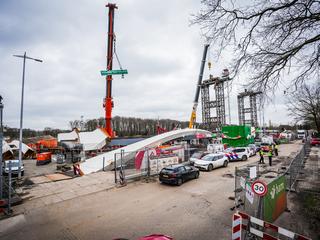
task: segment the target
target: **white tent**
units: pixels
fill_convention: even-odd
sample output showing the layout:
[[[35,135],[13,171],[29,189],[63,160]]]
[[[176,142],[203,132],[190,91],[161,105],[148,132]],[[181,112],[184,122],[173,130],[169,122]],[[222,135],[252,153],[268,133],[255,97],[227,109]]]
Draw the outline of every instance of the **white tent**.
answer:
[[[77,141],[79,140],[79,136],[76,130],[71,131],[73,132],[65,133],[59,133],[57,139],[58,137],[58,142],[65,141]]]
[[[18,140],[14,140],[10,142],[9,145],[10,145],[12,150],[19,150],[19,142]],[[28,150],[31,151],[35,151],[27,145],[23,143],[22,144],[22,153],[25,154],[26,154]]]
[[[22,148],[23,158],[30,158],[35,157],[35,150],[31,148],[27,145],[23,143],[22,144]],[[13,140],[13,141],[9,143],[9,145],[12,151],[19,151],[19,145],[20,141],[17,140]]]
[[[80,132],[79,135],[80,139],[80,143],[84,145],[83,146],[84,151],[96,150],[99,149],[103,148],[106,144],[106,140],[108,136],[100,129],[97,129],[91,132]]]
[[[86,151],[97,150],[103,148],[106,144],[106,139],[109,137],[99,128],[91,132],[78,132],[75,130],[69,133],[62,133],[58,134],[58,140],[59,142],[64,141],[72,141],[81,143],[83,146],[83,150]]]
[[[11,148],[7,142],[3,140],[2,145],[2,153],[4,154],[8,152],[11,152],[9,153],[13,154],[13,152]]]

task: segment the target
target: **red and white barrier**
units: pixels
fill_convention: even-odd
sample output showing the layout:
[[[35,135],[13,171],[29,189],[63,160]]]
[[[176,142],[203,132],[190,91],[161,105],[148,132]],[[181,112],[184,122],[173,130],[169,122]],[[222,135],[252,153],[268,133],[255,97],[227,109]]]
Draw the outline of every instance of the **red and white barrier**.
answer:
[[[232,240],[240,240],[242,239],[241,235],[242,225],[242,219],[241,215],[240,215],[236,213],[233,215],[232,232]]]
[[[242,238],[241,239],[242,230],[248,231],[264,240],[279,240],[279,235],[281,235],[289,238],[295,240],[295,239],[302,240],[311,240],[310,238],[297,234],[293,232],[277,226],[273,224],[269,223],[257,218],[251,216],[247,214],[242,212],[238,212],[233,215],[232,234],[232,239],[235,240],[233,239],[241,240]],[[236,237],[235,232],[237,233],[238,238],[234,238],[234,236]],[[247,220],[247,224],[242,223]],[[238,229],[241,231],[236,231],[234,230]],[[270,231],[271,232],[275,233],[271,235]],[[260,226],[256,228],[255,227],[255,226]],[[273,235],[277,235],[278,236],[273,236]],[[268,233],[265,232],[268,231]],[[240,222],[240,227],[239,225]]]

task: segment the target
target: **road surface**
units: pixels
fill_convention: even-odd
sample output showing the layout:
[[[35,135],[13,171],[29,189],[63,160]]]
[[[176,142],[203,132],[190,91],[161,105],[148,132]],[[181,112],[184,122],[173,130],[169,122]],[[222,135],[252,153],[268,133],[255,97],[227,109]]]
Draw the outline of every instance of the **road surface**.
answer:
[[[221,168],[208,172],[201,172],[199,179],[190,181],[179,187],[160,184],[157,180],[148,183],[144,182],[136,182],[129,184],[125,187],[106,190],[34,209],[15,219],[11,217],[11,223],[6,223],[10,228],[0,231],[0,239],[56,239],[113,239],[119,237],[131,239],[136,239],[140,236],[156,233],[166,234],[176,239],[189,240],[230,239],[231,233],[231,222],[233,201],[227,198],[233,196],[234,180],[229,174],[234,174],[234,167],[259,160],[257,156],[243,162],[230,162],[227,168]],[[280,155],[287,155],[291,152],[296,150],[297,144],[280,145]],[[3,220],[0,225],[4,225]]]

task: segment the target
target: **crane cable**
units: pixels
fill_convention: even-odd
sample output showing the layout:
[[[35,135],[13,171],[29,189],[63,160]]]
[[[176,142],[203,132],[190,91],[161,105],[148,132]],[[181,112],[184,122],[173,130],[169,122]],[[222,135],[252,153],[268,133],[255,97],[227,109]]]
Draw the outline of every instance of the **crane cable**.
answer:
[[[212,47],[209,46],[207,58],[208,63],[208,67],[209,71],[210,71],[212,67],[211,58],[211,53],[210,48]]]
[[[116,51],[116,36],[114,33],[114,54],[116,57],[116,59],[120,68],[120,70],[123,70],[122,66]],[[124,78],[124,74],[122,74],[122,78]]]
[[[115,54],[116,58],[116,59],[120,68],[120,70],[123,70],[122,66],[116,51],[116,36],[114,33],[114,38],[113,42],[114,40],[113,48],[113,52],[112,59]],[[110,67],[111,62],[110,62],[107,68],[108,70]],[[124,78],[124,74],[122,74],[122,78]]]

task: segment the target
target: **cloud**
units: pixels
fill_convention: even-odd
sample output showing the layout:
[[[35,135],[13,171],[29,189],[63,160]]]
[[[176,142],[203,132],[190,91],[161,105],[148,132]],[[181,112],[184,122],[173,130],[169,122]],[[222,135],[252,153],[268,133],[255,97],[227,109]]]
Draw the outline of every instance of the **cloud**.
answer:
[[[13,54],[21,54],[25,51],[32,57],[44,59],[43,63],[28,61],[26,67],[24,126],[28,128],[41,129],[48,127],[67,128],[70,120],[79,119],[82,114],[86,119],[102,117],[104,113],[102,106],[102,101],[105,95],[105,79],[100,74],[100,70],[104,69],[106,64],[107,10],[102,1],[89,1],[81,0],[76,2],[59,0],[50,2],[37,0],[23,1],[14,0],[0,2],[0,83],[0,93],[5,99],[4,123],[17,128],[19,122],[22,64],[22,60],[12,57]],[[119,8],[115,13],[116,48],[122,67],[128,69],[129,73],[124,79],[118,76],[114,77],[112,89],[115,105],[112,115],[130,116],[150,118],[170,118],[180,120],[189,120],[203,48],[203,41],[196,26],[189,26],[190,14],[199,10],[200,3],[190,0],[183,1],[175,0],[166,2],[160,1],[146,1],[122,0],[116,1]],[[217,61],[212,59],[214,70],[210,72],[206,69],[205,76],[210,74],[218,75],[230,63],[231,55],[225,55]],[[236,95],[241,79],[234,84],[231,100],[232,111],[232,122],[237,123],[237,110]],[[275,114],[268,110],[268,119],[279,122]],[[115,60],[113,69],[120,68]],[[198,119],[201,119],[201,109],[198,110]],[[277,105],[278,111],[284,107]]]

